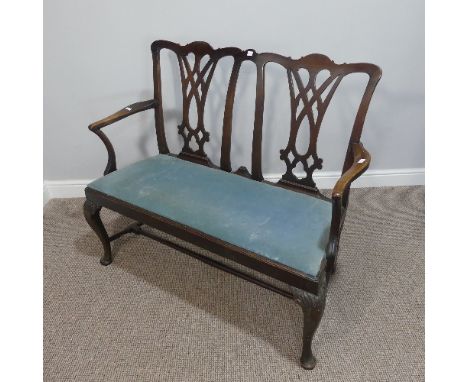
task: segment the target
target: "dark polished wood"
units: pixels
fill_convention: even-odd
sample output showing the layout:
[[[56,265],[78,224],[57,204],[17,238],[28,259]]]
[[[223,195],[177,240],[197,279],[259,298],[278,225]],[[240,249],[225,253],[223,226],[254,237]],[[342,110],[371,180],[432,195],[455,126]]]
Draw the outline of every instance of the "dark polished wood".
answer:
[[[104,175],[111,173],[117,169],[115,151],[111,142],[101,129],[106,126],[107,126],[134,114],[151,109],[155,107],[155,100],[147,100],[149,101],[138,102],[125,107],[117,112],[112,114],[109,116],[89,125],[88,128],[98,136],[104,144],[108,152],[108,161],[104,171]]]
[[[110,243],[125,234],[132,233],[145,236],[177,249],[210,265],[293,299],[301,305],[304,315],[303,347],[301,359],[302,367],[312,369],[316,362],[311,349],[311,341],[323,315],[328,278],[335,271],[340,237],[346,214],[351,183],[369,168],[370,156],[360,141],[365,118],[373,94],[381,75],[381,69],[375,65],[365,63],[337,64],[322,54],[312,54],[296,59],[273,53],[257,53],[254,49],[243,50],[232,47],[215,49],[205,42],[198,41],[183,45],[163,40],[156,40],[151,46],[153,61],[154,99],[130,105],[104,119],[90,125],[89,129],[101,139],[109,154],[104,176],[117,169],[115,150],[102,128],[136,113],[151,109],[155,110],[155,125],[159,153],[177,156],[182,159],[239,175],[274,186],[284,188],[326,200],[332,203],[331,227],[326,253],[320,272],[315,278],[206,234],[87,187],[84,216],[103,244],[104,252],[101,263],[108,266],[112,261]],[[356,114],[343,166],[342,175],[332,190],[332,199],[321,194],[313,178],[314,172],[322,168],[323,160],[318,154],[317,143],[321,125],[330,102],[344,77],[354,73],[365,73],[369,78]],[[262,146],[265,96],[266,66],[272,62],[283,67],[289,88],[291,115],[288,140],[278,156],[285,164],[286,170],[277,184],[264,180],[262,169]],[[254,123],[252,131],[251,172],[244,165],[233,171],[231,163],[232,123],[237,83],[242,65],[246,61],[256,64],[256,82]],[[160,55],[162,50],[172,51],[176,55],[180,74],[182,98],[182,120],[177,129],[183,140],[181,153],[170,153],[167,143],[163,114],[163,98],[161,82],[161,64]],[[210,142],[209,132],[205,129],[204,118],[205,103],[218,62],[225,57],[233,58],[226,98],[223,120],[220,167],[214,165],[206,153],[205,148]],[[289,285],[290,290],[283,289],[264,280],[195,252],[144,229],[142,225],[147,225],[276,279]],[[137,221],[125,229],[109,237],[99,216],[102,206],[111,209]],[[303,121],[307,122],[310,134],[307,151],[301,155],[296,146],[299,129]],[[196,124],[192,125],[188,116],[193,103],[197,114]],[[318,84],[319,73],[326,73],[325,79]],[[295,170],[304,171],[305,177],[299,178]]]
[[[93,123],[89,125],[89,129],[92,131],[102,128],[106,126],[114,123],[131,115],[153,108],[155,104],[154,100],[147,100],[149,101],[138,102],[127,106],[115,113],[105,118]]]
[[[351,151],[353,158],[353,163],[342,175],[335,185],[332,191],[332,219],[327,250],[327,270],[334,273],[336,269],[336,260],[338,253],[340,236],[346,214],[346,209],[348,204],[349,190],[352,182],[365,172],[369,166],[371,158],[369,153],[365,149],[361,143],[351,143]]]
[[[352,152],[354,160],[352,166],[347,169],[342,175],[335,185],[332,192],[332,198],[341,198],[349,185],[357,178],[366,171],[370,164],[371,159],[370,155],[361,143],[352,143]]]
[[[98,204],[90,199],[87,199],[84,204],[83,209],[85,218],[88,223],[95,232],[98,237],[103,245],[104,253],[100,261],[102,265],[108,266],[112,261],[110,241],[109,237],[100,217],[100,211],[102,207]]]
[[[311,346],[313,337],[319,325],[324,312],[326,299],[327,285],[327,278],[324,272],[319,283],[320,287],[317,294],[312,294],[300,289],[292,288],[292,297],[301,307],[303,311],[303,342],[301,358],[300,357],[301,365],[306,369],[313,369],[316,364],[316,360],[312,352]]]

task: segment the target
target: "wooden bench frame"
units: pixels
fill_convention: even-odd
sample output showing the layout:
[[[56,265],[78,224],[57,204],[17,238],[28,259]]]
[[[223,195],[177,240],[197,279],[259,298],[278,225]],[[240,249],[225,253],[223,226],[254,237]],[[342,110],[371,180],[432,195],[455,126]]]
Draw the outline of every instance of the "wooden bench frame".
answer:
[[[176,53],[180,70],[183,99],[183,119],[178,128],[184,142],[182,150],[176,157],[231,173],[231,155],[232,115],[238,77],[242,63],[248,61],[255,63],[257,70],[255,112],[252,144],[251,173],[243,166],[233,173],[261,182],[303,193],[332,202],[331,228],[326,253],[326,260],[318,277],[314,279],[298,271],[196,230],[89,188],[85,190],[84,216],[99,238],[104,248],[101,264],[108,265],[112,262],[111,242],[127,233],[141,234],[163,243],[204,262],[294,300],[302,307],[304,316],[303,341],[301,364],[305,369],[313,369],[316,362],[311,350],[311,341],[323,315],[328,278],[335,270],[341,232],[347,209],[351,183],[369,168],[370,156],[360,141],[364,121],[374,90],[381,76],[381,69],[373,64],[362,63],[350,64],[336,64],[324,55],[312,54],[295,60],[275,53],[258,53],[251,49],[247,50],[232,48],[213,49],[208,43],[197,41],[184,46],[169,41],[157,40],[151,46],[153,61],[154,87],[154,99],[130,105],[104,119],[91,124],[88,128],[101,139],[108,151],[108,160],[104,176],[117,169],[115,151],[110,141],[101,129],[131,115],[154,108],[159,154],[170,154],[166,140],[163,116],[160,53],[164,48]],[[341,176],[332,191],[332,199],[321,194],[312,178],[313,170],[322,168],[322,160],[318,157],[316,148],[319,129],[328,105],[343,77],[352,73],[366,73],[369,79],[357,112],[349,142]],[[278,64],[286,69],[291,99],[291,116],[290,137],[285,149],[280,151],[280,159],[285,162],[287,171],[279,182],[273,183],[264,180],[262,173],[262,136],[264,101],[265,66],[271,62]],[[204,151],[204,146],[209,140],[209,134],[205,129],[203,122],[204,107],[211,80],[218,61],[225,56],[234,58],[227,91],[223,123],[220,166],[213,165]],[[283,288],[211,258],[188,249],[144,229],[144,225],[152,227],[288,284],[291,288]],[[100,211],[103,206],[137,221],[120,232],[109,236],[100,218]],[[296,149],[296,140],[301,121],[307,117],[310,128],[310,146],[305,154],[299,154]],[[198,115],[198,126],[190,126],[189,111],[191,102],[195,102]],[[323,69],[331,74],[320,86],[316,86],[316,76]],[[299,179],[292,171],[298,164],[304,167],[307,176]],[[309,81],[304,84],[299,73],[300,68],[308,71]],[[193,53],[194,62],[191,66],[188,58]],[[190,148],[190,143],[196,143],[197,150]],[[208,61],[202,64],[203,56]]]

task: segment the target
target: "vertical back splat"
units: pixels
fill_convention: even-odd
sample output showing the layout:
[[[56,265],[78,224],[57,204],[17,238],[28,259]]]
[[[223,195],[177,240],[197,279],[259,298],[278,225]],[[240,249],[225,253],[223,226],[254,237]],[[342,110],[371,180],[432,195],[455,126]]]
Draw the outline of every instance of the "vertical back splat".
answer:
[[[204,123],[204,110],[209,86],[215,69],[218,62],[210,57],[207,63],[201,69],[200,64],[202,57],[199,55],[195,55],[193,67],[190,66],[187,56],[177,56],[180,70],[183,99],[183,118],[182,123],[178,126],[179,134],[183,137],[184,143],[182,152],[190,154],[195,154],[202,157],[207,157],[204,148],[204,144],[209,141],[209,133],[205,130]],[[197,126],[194,127],[190,125],[189,116],[190,107],[193,100],[196,104],[197,114]],[[199,148],[195,151],[191,149],[189,145],[193,138]]]
[[[232,69],[230,87],[228,98],[231,97],[231,101],[226,103],[225,115],[223,132],[228,131],[226,136],[230,137],[232,117],[232,110],[238,73],[242,59],[243,51],[237,48],[229,48],[213,49],[207,42],[196,41],[184,46],[166,40],[156,40],[151,46],[154,64],[155,100],[157,104],[156,111],[156,130],[160,152],[165,153],[169,152],[165,138],[164,123],[162,119],[162,98],[160,68],[160,50],[167,49],[176,54],[179,66],[183,105],[183,118],[178,128],[178,133],[183,137],[183,147],[179,156],[190,158],[196,161],[213,166],[206,154],[204,147],[209,140],[209,132],[205,130],[204,119],[205,105],[211,82],[218,63],[221,58],[229,56],[234,57],[234,64]],[[227,165],[230,160],[225,156],[229,154],[229,146],[223,133],[223,146],[225,169],[229,172],[231,167]],[[192,126],[189,119],[190,109],[194,102],[197,116],[196,126]],[[195,57],[192,66],[188,58],[191,53]],[[205,56],[209,57],[205,64],[201,62]],[[195,149],[190,148],[191,142]]]
[[[290,136],[286,147],[280,151],[280,159],[284,161],[286,165],[286,172],[282,177],[282,181],[295,183],[313,190],[317,190],[316,185],[312,177],[314,170],[322,168],[323,159],[318,157],[317,148],[317,141],[322,121],[331,99],[343,77],[343,74],[332,73],[321,85],[317,87],[317,77],[320,72],[326,70],[325,68],[307,68],[308,78],[306,85],[302,81],[298,68],[287,68],[287,73],[290,97],[291,111]],[[297,149],[297,137],[301,124],[306,117],[310,133],[310,139],[307,150],[304,154],[300,154]],[[300,163],[305,173],[305,178],[299,178],[292,172]],[[328,90],[328,94],[324,93]]]

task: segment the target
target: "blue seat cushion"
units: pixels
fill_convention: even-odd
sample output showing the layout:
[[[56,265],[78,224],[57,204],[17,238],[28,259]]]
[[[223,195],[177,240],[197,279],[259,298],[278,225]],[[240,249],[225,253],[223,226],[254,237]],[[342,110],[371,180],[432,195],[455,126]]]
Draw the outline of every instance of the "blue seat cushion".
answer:
[[[88,187],[197,230],[299,271],[314,278],[320,272],[325,253],[331,220],[331,202],[252,180],[233,174],[186,161],[169,155],[158,155],[111,173],[92,182]]]

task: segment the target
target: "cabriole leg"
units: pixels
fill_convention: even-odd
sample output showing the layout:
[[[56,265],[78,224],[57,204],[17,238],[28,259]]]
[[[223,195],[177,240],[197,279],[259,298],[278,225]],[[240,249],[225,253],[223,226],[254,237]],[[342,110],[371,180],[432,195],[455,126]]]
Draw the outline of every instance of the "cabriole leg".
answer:
[[[104,254],[101,258],[99,263],[106,266],[112,263],[111,247],[109,237],[100,217],[100,213],[101,207],[95,203],[89,200],[86,200],[83,207],[84,215],[87,221],[90,226],[94,231],[99,238],[103,246],[104,250]]]
[[[312,353],[311,345],[313,337],[319,325],[325,308],[326,290],[327,286],[325,276],[321,278],[318,296],[313,294],[293,287],[294,300],[302,307],[304,319],[303,326],[303,343],[301,359],[301,364],[303,368],[311,370],[316,366],[316,360]]]

